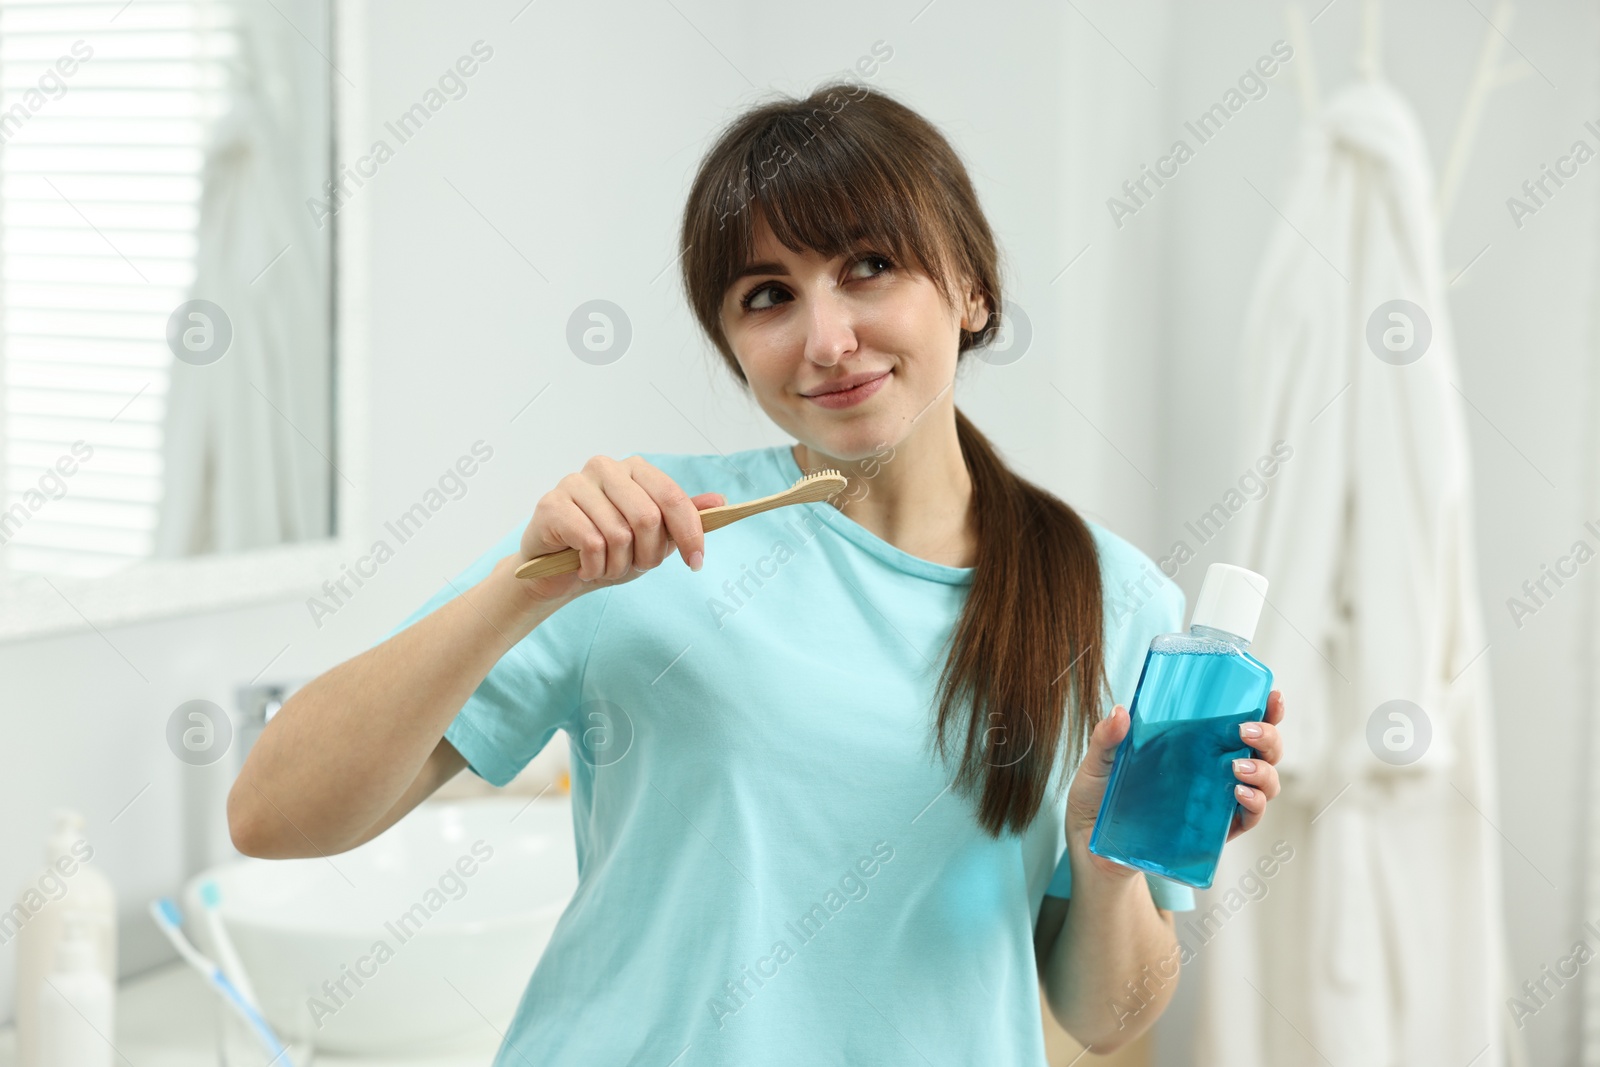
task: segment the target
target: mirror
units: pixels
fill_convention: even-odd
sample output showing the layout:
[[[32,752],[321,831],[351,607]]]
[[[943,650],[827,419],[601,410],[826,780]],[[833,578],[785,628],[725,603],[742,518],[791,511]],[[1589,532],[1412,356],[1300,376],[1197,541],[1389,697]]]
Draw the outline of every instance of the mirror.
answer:
[[[232,553],[334,537],[339,479],[334,417],[333,260],[335,220],[327,210],[334,130],[330,0],[192,0],[154,4],[44,4],[0,0],[0,490],[0,579],[37,575],[94,580],[152,560]]]

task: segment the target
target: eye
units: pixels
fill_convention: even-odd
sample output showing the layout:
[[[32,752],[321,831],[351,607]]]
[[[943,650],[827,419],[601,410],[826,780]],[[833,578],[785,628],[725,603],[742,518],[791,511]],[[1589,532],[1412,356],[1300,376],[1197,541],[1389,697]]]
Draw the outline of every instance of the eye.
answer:
[[[753,288],[740,299],[740,307],[746,310],[768,310],[772,305],[757,305],[753,303],[760,294],[770,291],[777,292],[783,292],[773,283],[766,283]]]
[[[864,263],[877,263],[882,264],[881,269],[873,272],[869,277],[874,277],[893,268],[894,264],[886,257],[877,253],[867,253],[856,260],[852,268],[857,267]]]
[[[768,282],[754,287],[739,300],[740,307],[745,310],[767,310],[776,305],[769,303],[764,304],[756,303],[763,293],[783,294],[784,290],[775,283]],[[864,278],[874,278],[892,269],[894,265],[890,259],[878,253],[866,253],[856,259],[851,267],[852,273],[864,263],[882,264],[879,268],[871,273],[858,276]]]

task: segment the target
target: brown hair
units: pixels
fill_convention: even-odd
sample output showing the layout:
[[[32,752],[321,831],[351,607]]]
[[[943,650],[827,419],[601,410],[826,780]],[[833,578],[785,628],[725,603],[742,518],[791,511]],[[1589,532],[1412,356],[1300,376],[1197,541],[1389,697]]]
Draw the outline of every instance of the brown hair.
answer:
[[[682,277],[690,306],[730,370],[748,390],[748,382],[721,328],[721,308],[729,286],[752,255],[758,213],[786,247],[837,257],[870,238],[894,263],[913,265],[934,280],[954,307],[957,280],[968,280],[991,311],[981,330],[961,332],[958,359],[991,341],[999,330],[1001,302],[997,247],[963,164],[943,136],[924,118],[885,94],[852,82],[823,85],[802,101],[786,97],[754,107],[731,121],[702,161],[686,202],[680,241]],[[981,786],[977,818],[990,835],[1023,830],[1037,815],[1063,739],[1080,754],[1099,715],[1104,676],[1102,594],[1098,555],[1091,531],[1072,507],[1009,469],[988,439],[957,408],[955,415],[959,444],[971,478],[979,546],[975,572],[941,677],[935,739],[941,759],[958,743],[963,760],[953,785],[966,796]],[[965,696],[973,700],[962,733],[957,706]]]

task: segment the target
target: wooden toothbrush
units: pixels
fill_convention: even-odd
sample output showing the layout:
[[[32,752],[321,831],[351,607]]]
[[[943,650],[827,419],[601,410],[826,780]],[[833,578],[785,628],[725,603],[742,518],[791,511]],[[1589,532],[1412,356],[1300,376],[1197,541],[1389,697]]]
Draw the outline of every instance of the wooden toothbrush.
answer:
[[[788,505],[826,501],[847,487],[847,479],[840,471],[830,468],[807,474],[785,491],[742,503],[712,507],[699,512],[703,530],[707,533],[753,515]],[[581,564],[580,553],[571,547],[535,557],[520,565],[514,573],[518,579],[532,579],[577,571]]]

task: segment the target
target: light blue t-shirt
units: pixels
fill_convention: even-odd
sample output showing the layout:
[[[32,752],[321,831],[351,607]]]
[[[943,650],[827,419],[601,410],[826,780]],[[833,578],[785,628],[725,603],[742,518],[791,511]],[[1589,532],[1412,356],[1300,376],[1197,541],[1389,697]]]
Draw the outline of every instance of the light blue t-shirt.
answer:
[[[569,735],[579,884],[525,990],[494,1065],[805,1065],[837,1063],[1045,1064],[1032,933],[1043,895],[1071,895],[1060,775],[1076,771],[1059,755],[1044,805],[1026,833],[990,838],[931,749],[940,652],[958,617],[974,572],[917,558],[879,538],[830,505],[813,503],[766,512],[707,535],[703,570],[695,574],[676,555],[625,585],[594,590],[563,606],[498,662],[444,733],[478,775],[498,786],[510,781],[560,729]],[[1129,703],[1151,638],[1181,629],[1185,597],[1139,550],[1093,523],[1107,599],[1106,666],[1115,701]],[[732,503],[782,491],[802,476],[787,445],[722,455],[641,454],[692,495],[719,491]],[[520,545],[522,521],[453,583],[465,590]],[[1195,906],[1189,888],[1150,876],[1155,903],[1177,911]],[[398,628],[411,624],[455,595],[447,585]]]

